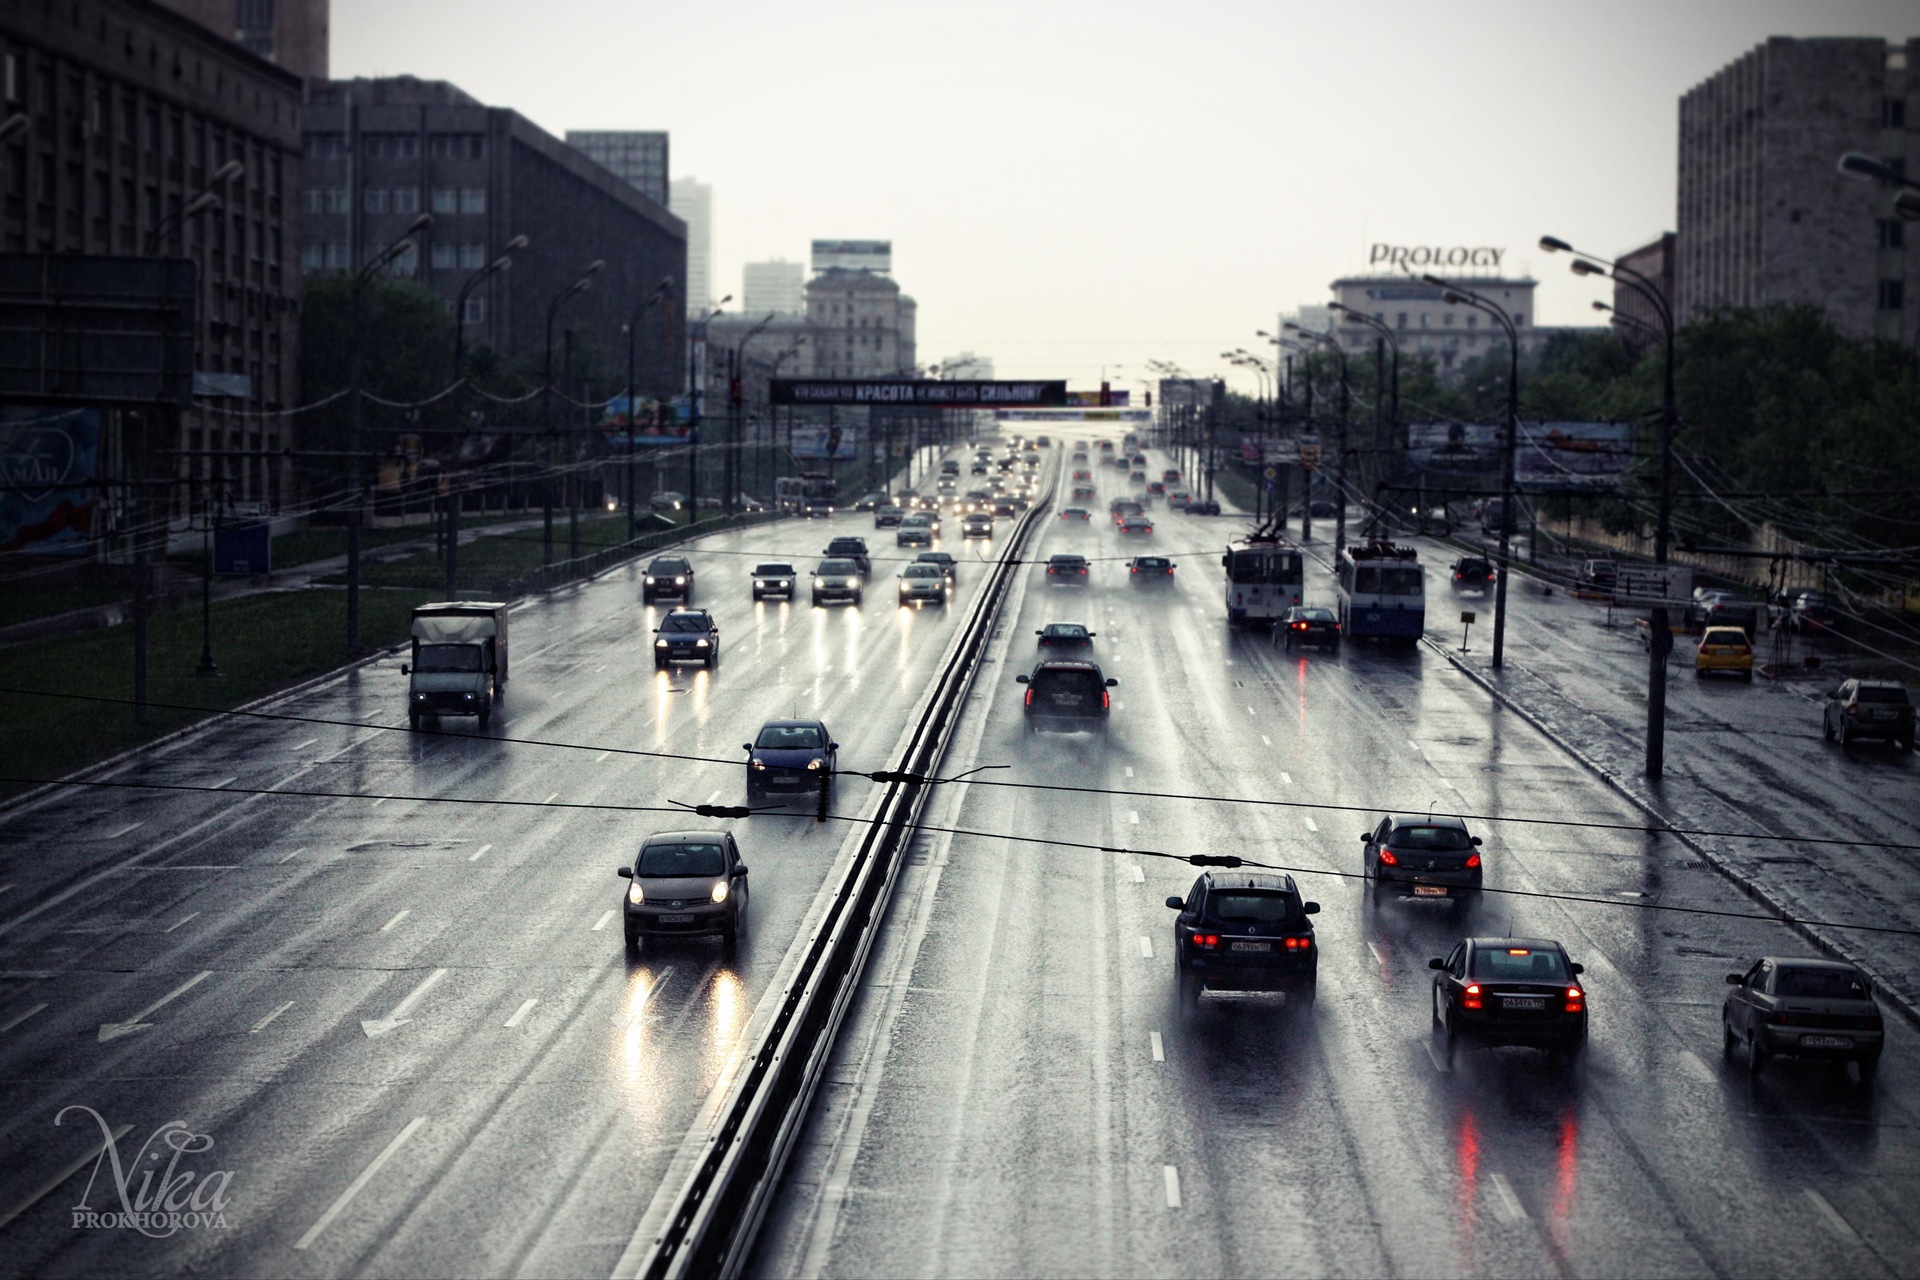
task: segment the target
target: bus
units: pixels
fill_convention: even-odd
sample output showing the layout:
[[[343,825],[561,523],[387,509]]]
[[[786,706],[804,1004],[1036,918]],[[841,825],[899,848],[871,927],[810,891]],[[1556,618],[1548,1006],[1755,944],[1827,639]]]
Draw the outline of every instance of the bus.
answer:
[[[1300,550],[1271,539],[1249,539],[1245,545],[1228,547],[1221,560],[1226,572],[1225,606],[1229,625],[1273,626],[1287,609],[1302,602],[1303,560]]]
[[[804,508],[809,500],[819,499],[831,502],[835,497],[836,485],[831,476],[797,476],[793,477],[777,477],[774,483],[774,501],[776,508],[784,512],[797,512]]]
[[[1345,548],[1337,568],[1338,615],[1344,637],[1351,639],[1375,637],[1412,645],[1423,636],[1425,604],[1424,573],[1416,549],[1377,539]]]

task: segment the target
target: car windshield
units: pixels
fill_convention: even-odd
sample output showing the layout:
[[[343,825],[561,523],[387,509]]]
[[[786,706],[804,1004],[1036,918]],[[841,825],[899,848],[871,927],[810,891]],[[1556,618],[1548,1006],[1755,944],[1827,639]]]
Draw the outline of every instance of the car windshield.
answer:
[[[1225,922],[1280,924],[1293,919],[1297,913],[1293,895],[1282,892],[1247,890],[1230,892],[1216,891],[1208,898],[1207,911],[1210,916]]]
[[[716,843],[665,843],[643,847],[635,870],[638,876],[661,878],[718,876],[724,873],[725,863],[722,847]]]
[[[453,672],[477,672],[481,670],[481,651],[479,645],[449,644],[440,643],[420,645],[416,667],[417,671],[424,673]]]
[[[1049,635],[1056,637],[1075,638],[1085,638],[1088,634],[1086,627],[1076,624],[1051,624],[1046,629]]]
[[[1479,979],[1551,982],[1565,982],[1571,979],[1564,956],[1557,951],[1522,948],[1480,948],[1475,953],[1472,968],[1472,976]]]
[[[756,748],[772,750],[799,750],[820,748],[823,744],[823,734],[818,727],[810,725],[768,725],[763,727],[756,741]]]
[[[851,575],[856,573],[856,568],[850,560],[840,559],[829,559],[821,562],[817,571],[821,576]]]
[[[917,558],[917,562],[938,565],[944,565],[954,561],[951,553],[934,551],[936,552],[923,552]]]
[[[1467,833],[1460,828],[1433,826],[1412,826],[1398,829],[1390,835],[1389,844],[1396,849],[1431,851],[1463,851],[1472,847]]]
[[[914,564],[907,567],[904,577],[920,579],[944,579],[944,572],[938,565],[930,565]]]
[[[1906,690],[1901,687],[1877,687],[1863,686],[1858,689],[1858,701],[1863,702],[1906,704],[1910,701]]]
[[[1865,1000],[1869,998],[1869,991],[1865,981],[1857,972],[1825,968],[1800,968],[1782,967],[1775,981],[1775,995],[1818,999]]]
[[[665,575],[684,575],[689,571],[687,561],[679,559],[659,559],[654,562],[648,571],[656,576]]]
[[[789,564],[768,563],[757,565],[754,571],[755,576],[769,577],[786,576],[791,576],[794,572],[793,566]]]
[[[662,622],[660,629],[663,633],[687,634],[692,633],[704,633],[710,628],[706,616],[694,614],[670,614]]]

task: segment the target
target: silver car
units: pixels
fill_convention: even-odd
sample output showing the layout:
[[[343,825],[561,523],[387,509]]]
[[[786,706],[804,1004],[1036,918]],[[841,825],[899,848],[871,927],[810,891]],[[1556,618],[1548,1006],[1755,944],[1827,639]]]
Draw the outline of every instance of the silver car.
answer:
[[[1863,1086],[1874,1081],[1884,1043],[1883,1021],[1867,978],[1852,964],[1828,959],[1762,957],[1745,972],[1725,975],[1730,990],[1723,1005],[1723,1055],[1729,1059],[1744,1049],[1749,1072],[1756,1075],[1770,1057],[1781,1056],[1855,1061]]]
[[[835,600],[847,601],[857,606],[863,602],[863,579],[856,564],[850,559],[829,558],[821,561],[814,574],[812,589],[812,603],[816,606]]]
[[[943,606],[948,603],[949,584],[946,574],[940,565],[917,563],[909,564],[900,577],[899,600],[902,605],[911,604],[937,603]]]

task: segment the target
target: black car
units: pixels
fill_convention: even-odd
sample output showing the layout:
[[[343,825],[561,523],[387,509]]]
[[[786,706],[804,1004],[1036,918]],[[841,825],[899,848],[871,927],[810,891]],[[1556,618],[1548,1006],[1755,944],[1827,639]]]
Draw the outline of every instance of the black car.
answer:
[[[1616,563],[1610,559],[1594,558],[1582,561],[1576,575],[1576,585],[1585,590],[1601,593],[1611,592],[1616,585],[1618,570]]]
[[[816,795],[824,782],[830,799],[838,747],[823,722],[816,720],[784,719],[765,722],[753,742],[742,745],[747,754],[745,789],[748,805],[753,805],[773,795]]]
[[[1457,1047],[1528,1046],[1542,1048],[1571,1064],[1585,1048],[1588,1032],[1588,1011],[1583,987],[1577,980],[1584,967],[1571,961],[1560,942],[1538,938],[1485,937],[1464,939],[1445,959],[1433,959],[1432,1021],[1444,1035],[1447,1063],[1451,1067]]]
[[[769,596],[777,596],[792,599],[795,593],[798,576],[794,566],[789,563],[768,562],[755,565],[752,574],[752,597],[757,602]]]
[[[1052,623],[1036,631],[1039,646],[1043,648],[1062,649],[1082,649],[1091,647],[1096,634],[1080,624],[1068,623]]]
[[[1217,516],[1222,513],[1218,501],[1210,500],[1195,499],[1188,502],[1184,509],[1187,514],[1192,515]]]
[[[871,564],[868,547],[864,538],[852,536],[833,538],[823,553],[825,557],[838,559],[851,560],[856,566],[863,577],[871,576]]]
[[[707,610],[677,609],[668,613],[654,632],[654,661],[656,669],[667,669],[673,662],[696,661],[711,670],[718,665],[720,638],[717,623]]]
[[[1875,738],[1887,740],[1904,753],[1914,748],[1915,708],[1904,685],[1896,681],[1849,679],[1828,693],[1823,710],[1823,734],[1828,741],[1838,741],[1844,749],[1857,739]]]
[[[1744,1046],[1749,1074],[1757,1074],[1771,1056],[1855,1061],[1863,1086],[1876,1077],[1885,1037],[1883,1019],[1866,976],[1852,964],[1829,959],[1761,957],[1745,973],[1728,973],[1724,981],[1733,988],[1723,1003],[1723,1056],[1731,1060],[1736,1050]]]
[[[1496,575],[1492,562],[1480,557],[1464,557],[1455,561],[1451,568],[1451,583],[1454,590],[1485,590],[1494,585]]]
[[[950,585],[957,585],[957,561],[951,553],[944,551],[923,551],[916,556],[914,563],[937,564],[943,571]]]
[[[747,926],[748,869],[731,834],[712,830],[657,833],[645,840],[632,866],[616,867],[617,874],[631,882],[624,896],[624,933],[628,954],[637,953],[643,938],[719,935],[730,950]]]
[[[1134,585],[1147,585],[1170,582],[1177,565],[1165,556],[1140,556],[1129,561],[1129,581]]]
[[[1291,875],[1207,871],[1197,878],[1186,897],[1167,897],[1166,906],[1179,912],[1174,928],[1174,949],[1180,1010],[1188,1017],[1197,1011],[1200,997],[1206,990],[1282,992],[1309,1011],[1315,1001],[1318,950],[1309,916],[1320,912],[1318,903],[1304,901]]]
[[[1459,818],[1414,815],[1385,817],[1373,831],[1363,834],[1363,871],[1375,907],[1391,896],[1458,900],[1464,907],[1478,903],[1484,879],[1479,837],[1471,835]]]
[[[1082,586],[1089,585],[1089,564],[1086,557],[1073,554],[1056,554],[1049,557],[1045,571],[1046,581],[1051,585]]]
[[[695,578],[693,567],[684,556],[662,556],[655,559],[647,568],[643,576],[642,587],[643,605],[658,599],[667,598],[690,604],[694,598]]]
[[[1289,608],[1282,618],[1276,633],[1282,640],[1284,650],[1290,651],[1297,646],[1318,645],[1338,652],[1343,634],[1338,619],[1332,611],[1323,607],[1295,605]]]
[[[1026,675],[1017,676],[1017,682],[1027,686],[1023,705],[1027,732],[1089,732],[1105,737],[1111,704],[1109,689],[1118,685],[1117,679],[1106,678],[1097,664],[1082,660],[1043,659]]]

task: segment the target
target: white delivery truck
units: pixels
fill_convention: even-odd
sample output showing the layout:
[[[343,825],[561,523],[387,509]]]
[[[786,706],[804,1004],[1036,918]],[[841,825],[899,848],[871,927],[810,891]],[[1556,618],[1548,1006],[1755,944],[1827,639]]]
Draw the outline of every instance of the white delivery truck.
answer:
[[[480,729],[486,729],[508,676],[508,607],[504,602],[458,601],[425,604],[412,611],[412,659],[400,669],[409,676],[408,713],[410,727],[417,730],[424,716],[476,715]]]

